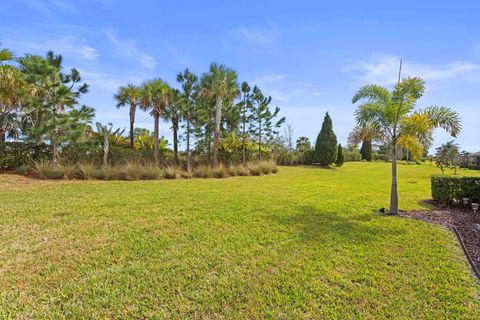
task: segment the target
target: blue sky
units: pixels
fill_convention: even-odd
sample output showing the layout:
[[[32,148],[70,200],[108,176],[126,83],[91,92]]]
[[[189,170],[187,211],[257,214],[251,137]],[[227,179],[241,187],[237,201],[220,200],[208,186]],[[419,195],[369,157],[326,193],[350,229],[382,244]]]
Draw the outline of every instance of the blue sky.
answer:
[[[330,112],[339,141],[345,143],[349,132],[354,125],[352,95],[362,84],[371,83],[392,86],[395,82],[400,56],[404,61],[403,76],[422,76],[427,82],[426,94],[419,103],[419,107],[435,104],[453,107],[461,114],[464,128],[457,141],[464,150],[480,151],[480,22],[478,18],[480,3],[476,1],[276,1],[201,1],[25,0],[5,0],[0,7],[0,42],[20,55],[26,52],[44,55],[48,49],[63,54],[66,67],[77,67],[86,82],[92,86],[82,102],[95,108],[97,121],[113,122],[115,126],[128,127],[128,109],[116,109],[112,97],[119,85],[130,83],[139,84],[154,77],[160,77],[175,86],[175,75],[187,67],[199,74],[205,71],[211,62],[222,63],[238,71],[241,81],[257,84],[273,99],[294,129],[294,137],[307,136],[314,142],[326,111]],[[153,122],[147,113],[138,112],[137,126],[151,128]],[[436,134],[435,146],[452,138],[439,130]],[[171,141],[169,125],[162,122],[161,132]]]

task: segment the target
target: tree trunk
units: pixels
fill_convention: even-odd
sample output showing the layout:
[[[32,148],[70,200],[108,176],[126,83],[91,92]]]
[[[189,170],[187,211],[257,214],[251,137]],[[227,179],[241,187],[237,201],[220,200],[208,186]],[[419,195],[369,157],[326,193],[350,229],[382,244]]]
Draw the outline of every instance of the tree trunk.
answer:
[[[187,125],[186,142],[186,147],[187,165],[187,172],[190,172],[191,168],[190,157],[190,122],[187,118]]]
[[[222,112],[222,98],[217,96],[216,101],[215,123],[214,138],[213,159],[213,167],[217,167],[218,165],[218,156],[219,138],[221,122]]]
[[[259,161],[263,160],[262,159],[261,148],[261,118],[259,118],[259,130],[258,145],[259,157]]]
[[[392,147],[392,174],[391,187],[390,208],[390,214],[394,215],[398,214],[398,199],[397,178],[397,147],[395,142]]]
[[[106,166],[108,165],[108,161],[109,147],[109,143],[108,136],[105,136],[104,139],[104,145],[103,152],[104,150],[103,157],[103,165]]]
[[[174,155],[174,159],[175,163],[178,167],[179,164],[178,149],[178,123],[177,121],[173,121],[173,141]]]
[[[159,152],[158,148],[159,138],[159,115],[160,114],[156,113],[154,115],[154,163],[157,167],[159,164]]]
[[[133,149],[134,147],[134,128],[135,114],[135,110],[136,106],[132,104],[130,108],[130,148]]]
[[[5,142],[6,140],[6,130],[4,130],[0,129],[0,142]]]
[[[246,106],[244,106],[243,117],[242,122],[243,120],[242,137],[242,162],[245,166],[246,160],[246,114],[245,116],[246,110]]]
[[[55,142],[53,140],[52,143],[52,164],[55,165],[57,164],[57,146]]]

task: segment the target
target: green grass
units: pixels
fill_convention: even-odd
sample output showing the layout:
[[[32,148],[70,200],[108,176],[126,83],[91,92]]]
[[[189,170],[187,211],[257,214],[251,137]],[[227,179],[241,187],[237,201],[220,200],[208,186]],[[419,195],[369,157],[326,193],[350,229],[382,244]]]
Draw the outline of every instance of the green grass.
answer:
[[[470,273],[465,259],[453,235],[440,227],[401,218],[380,216],[371,211],[388,205],[390,167],[384,163],[346,163],[344,167],[331,169],[284,167],[275,175],[224,179],[206,179],[142,181],[41,181],[0,174],[0,319],[19,318],[53,319],[66,318],[201,318],[346,319],[359,318],[382,319],[480,319],[479,287]],[[421,201],[430,198],[429,176],[440,171],[428,165],[399,165],[400,208],[409,210],[425,208]]]

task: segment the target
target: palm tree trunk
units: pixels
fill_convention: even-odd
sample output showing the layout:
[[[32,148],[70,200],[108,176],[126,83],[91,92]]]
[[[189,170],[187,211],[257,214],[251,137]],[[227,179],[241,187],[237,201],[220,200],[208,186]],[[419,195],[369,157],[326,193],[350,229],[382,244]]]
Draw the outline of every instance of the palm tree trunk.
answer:
[[[390,208],[390,214],[394,215],[398,214],[398,199],[397,178],[397,147],[396,143],[393,143],[392,148],[392,166],[391,170],[392,176],[391,187]]]
[[[109,143],[108,136],[107,134],[104,138],[104,145],[103,152],[104,150],[103,157],[103,165],[106,166],[108,165],[108,161],[109,147]]]
[[[217,167],[218,165],[218,156],[219,138],[221,122],[222,112],[222,99],[219,95],[216,99],[216,103],[215,122],[214,138],[213,159],[213,167]]]
[[[187,124],[186,141],[186,147],[187,165],[187,171],[188,173],[191,169],[190,156],[190,122],[188,118],[187,120]]]
[[[258,145],[259,157],[259,161],[263,160],[262,159],[261,150],[261,118],[259,118],[259,130]]]
[[[158,148],[159,138],[159,115],[160,114],[156,113],[154,115],[154,163],[157,167],[159,164],[159,152]]]
[[[243,123],[242,134],[242,162],[245,166],[246,160],[246,135],[245,137],[246,131],[246,117],[245,119],[246,113],[246,106],[245,104],[244,106],[243,115],[242,119]],[[246,102],[244,103],[246,104]]]
[[[56,165],[57,163],[57,146],[55,142],[53,140],[52,143],[52,164]]]
[[[135,109],[136,107],[133,103],[130,108],[130,148],[133,149],[134,147],[134,129],[135,113]]]
[[[179,162],[178,151],[178,123],[177,121],[173,121],[173,140],[174,156],[174,160],[176,165],[178,166]]]
[[[6,140],[6,130],[4,130],[0,129],[0,142],[5,142]]]

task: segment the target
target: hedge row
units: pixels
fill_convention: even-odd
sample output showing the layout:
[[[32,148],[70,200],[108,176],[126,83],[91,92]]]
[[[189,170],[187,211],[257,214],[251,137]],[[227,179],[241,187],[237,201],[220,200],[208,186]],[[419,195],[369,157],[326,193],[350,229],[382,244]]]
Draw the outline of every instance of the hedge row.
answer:
[[[458,205],[462,204],[462,198],[469,198],[471,202],[480,202],[480,177],[461,177],[455,176],[435,175],[431,177],[431,187],[433,200],[439,203],[449,205]]]

